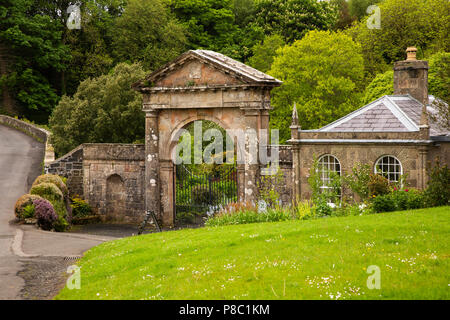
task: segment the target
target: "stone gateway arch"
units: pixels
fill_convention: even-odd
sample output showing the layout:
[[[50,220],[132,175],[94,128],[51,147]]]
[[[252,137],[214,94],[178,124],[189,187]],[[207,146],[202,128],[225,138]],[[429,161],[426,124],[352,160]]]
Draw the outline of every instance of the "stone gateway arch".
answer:
[[[191,122],[198,120],[211,120],[226,130],[244,130],[253,129],[259,136],[260,130],[269,130],[270,91],[275,87],[281,86],[282,82],[244,64],[216,52],[204,50],[190,50],[151,74],[145,79],[134,84],[133,88],[143,94],[143,110],[146,115],[145,148],[145,177],[144,194],[146,210],[153,210],[161,219],[164,225],[174,225],[174,171],[173,154],[181,129]],[[244,163],[237,166],[238,194],[238,201],[249,201],[255,203],[258,192],[257,188],[260,171],[260,163]],[[258,145],[261,137],[255,140]]]

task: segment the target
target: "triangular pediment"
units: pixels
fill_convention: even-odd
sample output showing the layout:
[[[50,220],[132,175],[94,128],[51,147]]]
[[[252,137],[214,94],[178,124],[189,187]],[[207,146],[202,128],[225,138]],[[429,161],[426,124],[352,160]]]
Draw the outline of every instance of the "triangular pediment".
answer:
[[[145,79],[140,81],[133,85],[133,89],[140,90],[147,88],[157,88],[212,87],[223,86],[256,85],[279,86],[282,82],[249,66],[218,53],[206,50],[192,50],[183,54],[177,58],[151,74]]]

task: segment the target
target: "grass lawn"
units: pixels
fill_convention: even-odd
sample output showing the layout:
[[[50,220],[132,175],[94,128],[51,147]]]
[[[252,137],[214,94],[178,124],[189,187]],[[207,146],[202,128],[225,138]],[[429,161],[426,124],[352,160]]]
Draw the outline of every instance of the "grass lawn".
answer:
[[[211,228],[191,229],[132,237],[105,243],[89,250],[79,263],[81,270],[81,290],[63,289],[55,299],[450,299],[450,207],[435,208],[359,216],[328,218],[314,220],[251,224]],[[368,277],[367,268],[372,265],[379,266],[381,278],[381,289],[368,289],[367,284]]]

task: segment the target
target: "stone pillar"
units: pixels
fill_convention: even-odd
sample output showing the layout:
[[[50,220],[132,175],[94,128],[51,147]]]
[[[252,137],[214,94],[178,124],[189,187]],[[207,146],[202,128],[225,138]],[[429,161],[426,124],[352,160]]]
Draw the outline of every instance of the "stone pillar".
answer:
[[[246,109],[244,110],[245,122],[245,169],[243,185],[244,191],[244,201],[251,203],[256,205],[258,197],[258,183],[260,174],[259,153],[259,140],[258,123],[260,120],[260,114],[259,110]]]
[[[241,164],[237,164],[237,201],[240,202],[244,202],[245,200],[245,182],[244,184],[245,178],[245,165]]]
[[[419,148],[420,167],[418,171],[419,173],[418,186],[417,184],[418,189],[425,189],[427,186],[428,181],[427,166],[428,153],[428,149],[425,145]]]
[[[174,197],[174,165],[172,160],[160,160],[160,174],[161,196],[161,209],[162,211],[161,216],[162,222],[164,226],[173,226],[175,218]]]
[[[300,201],[301,199],[301,190],[300,169],[300,147],[298,144],[294,144],[293,146],[292,144],[292,175],[293,197],[292,201]]]
[[[300,130],[301,128],[299,124],[298,115],[296,106],[296,102],[294,105],[292,115],[292,120],[290,128],[291,130],[291,140],[293,157],[292,160],[292,175],[293,197],[293,201],[301,200],[301,187],[300,164],[300,147],[299,143],[300,135]]]
[[[146,114],[145,131],[145,185],[144,183],[145,191],[144,193],[145,197],[145,206],[146,210],[153,210],[156,216],[161,218],[160,213],[161,205],[159,167],[159,140],[158,117],[158,110],[145,110]]]

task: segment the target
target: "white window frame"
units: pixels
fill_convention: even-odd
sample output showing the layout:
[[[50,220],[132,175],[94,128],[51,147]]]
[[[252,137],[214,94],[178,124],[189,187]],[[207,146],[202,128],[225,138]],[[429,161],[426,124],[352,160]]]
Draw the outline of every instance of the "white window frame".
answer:
[[[342,174],[341,165],[339,159],[335,156],[330,154],[326,154],[321,156],[318,160],[318,167],[317,169],[320,176],[321,184],[321,186],[319,187],[321,194],[323,190],[329,189],[332,188],[325,183],[331,180],[327,173],[332,171],[338,173],[339,176],[343,175]],[[321,163],[324,158],[328,157],[327,162],[325,162],[326,168],[329,171],[323,170],[322,171],[323,166]],[[339,166],[339,170],[335,170],[336,166],[337,165]],[[334,170],[330,170],[333,168],[334,166]],[[333,159],[332,161],[330,160]]]
[[[378,174],[386,178],[391,183],[396,183],[401,182],[401,178],[403,175],[403,169],[401,161],[396,157],[392,155],[383,155],[375,162],[374,171],[375,174]],[[383,159],[387,159],[390,158],[394,159],[397,163],[390,163],[390,160],[386,163],[380,163]],[[397,180],[392,180],[390,175],[394,175],[398,176]],[[400,170],[399,172],[395,171],[392,171],[391,168],[396,168],[397,166]],[[385,170],[384,172],[384,167],[387,167],[387,173]],[[381,171],[377,170],[380,165]]]

